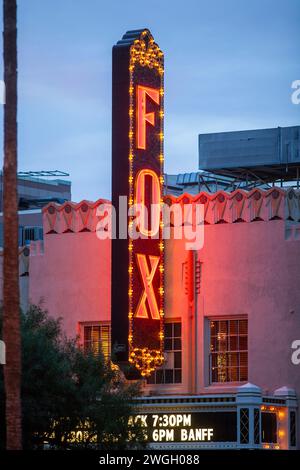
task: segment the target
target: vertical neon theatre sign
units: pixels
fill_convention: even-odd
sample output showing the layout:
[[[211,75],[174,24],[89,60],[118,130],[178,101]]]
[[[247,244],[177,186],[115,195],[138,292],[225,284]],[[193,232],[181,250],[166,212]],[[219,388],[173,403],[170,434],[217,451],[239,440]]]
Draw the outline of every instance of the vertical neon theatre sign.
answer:
[[[162,238],[163,227],[160,210],[151,213],[151,208],[161,206],[163,191],[163,123],[164,115],[163,100],[164,96],[163,77],[164,70],[163,53],[155,42],[149,30],[128,31],[113,49],[113,96],[112,119],[112,202],[115,208],[119,207],[119,195],[128,196],[128,214],[129,239],[116,239],[112,241],[112,349],[117,362],[124,365],[130,363],[144,376],[148,375],[163,363],[164,271],[164,246]],[[134,238],[131,231],[136,219],[131,209],[137,206],[146,207],[147,211],[140,212],[136,228],[140,236]]]

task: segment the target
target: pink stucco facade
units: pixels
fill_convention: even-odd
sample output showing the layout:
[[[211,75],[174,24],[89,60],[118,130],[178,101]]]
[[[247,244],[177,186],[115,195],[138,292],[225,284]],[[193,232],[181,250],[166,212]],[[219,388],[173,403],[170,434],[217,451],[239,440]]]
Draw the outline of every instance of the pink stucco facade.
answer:
[[[248,320],[249,381],[258,385],[269,392],[285,384],[300,391],[300,371],[291,363],[291,345],[300,332],[300,318],[299,314],[300,294],[298,287],[300,280],[299,260],[300,256],[300,240],[289,241],[285,240],[285,221],[275,220],[268,222],[259,221],[250,224],[242,223],[234,225],[225,224],[205,226],[205,237],[204,248],[196,254],[201,267],[200,292],[197,298],[198,336],[198,365],[196,393],[205,393],[220,387],[214,385],[210,387],[207,375],[205,322],[207,318],[245,316]],[[184,291],[184,264],[187,260],[187,253],[184,247],[184,241],[173,241],[166,245],[166,316],[181,317],[183,322],[188,324],[188,301]],[[187,353],[185,370],[189,371],[190,358]],[[182,343],[187,345],[189,331],[185,331],[186,339]],[[188,388],[188,377],[186,376],[185,390],[191,392]]]
[[[168,395],[201,395],[237,393],[243,383],[210,384],[209,363],[209,319],[248,318],[248,382],[259,386],[263,395],[272,396],[276,390],[284,387],[295,390],[299,403],[300,397],[300,366],[292,364],[292,342],[300,338],[300,251],[298,194],[276,189],[277,193],[258,191],[247,193],[241,192],[243,198],[224,194],[225,198],[206,194],[205,209],[204,246],[193,254],[193,262],[197,268],[193,300],[189,300],[186,291],[186,267],[189,259],[184,240],[170,240],[166,242],[165,263],[165,292],[166,320],[180,320],[182,324],[182,382],[174,384],[145,385],[145,394]],[[62,317],[64,329],[69,336],[76,336],[80,322],[110,321],[111,249],[110,240],[99,240],[96,235],[97,205],[84,202],[77,205],[71,205],[68,213],[63,212],[65,205],[49,211],[49,206],[44,211],[45,240],[43,249],[38,242],[31,247],[29,278],[29,300],[33,303],[42,302],[53,317]],[[282,437],[281,447],[287,446],[286,436]],[[191,198],[191,202],[197,203],[197,198]]]
[[[30,282],[29,299],[31,303],[42,304],[53,317],[62,318],[63,328],[69,337],[73,337],[77,334],[79,321],[110,321],[110,240],[100,241],[93,232],[82,232],[80,233],[52,234],[45,236],[43,251],[32,255],[30,261]]]

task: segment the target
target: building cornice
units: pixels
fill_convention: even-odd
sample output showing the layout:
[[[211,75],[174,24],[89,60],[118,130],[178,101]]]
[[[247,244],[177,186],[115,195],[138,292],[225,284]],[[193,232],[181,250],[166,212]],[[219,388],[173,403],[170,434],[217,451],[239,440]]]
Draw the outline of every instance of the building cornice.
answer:
[[[204,204],[204,224],[211,225],[225,223],[231,223],[282,220],[296,222],[300,221],[300,190],[274,187],[268,190],[262,190],[258,188],[248,191],[238,189],[229,193],[221,190],[213,193],[201,192],[196,195],[191,195],[186,193],[179,196],[167,195],[163,198],[167,205],[177,204]],[[52,202],[43,208],[43,222],[45,234],[56,233],[80,232],[87,231],[94,232],[101,216],[97,214],[98,207],[103,204],[111,204],[107,199],[99,199],[94,202],[84,200],[78,203],[66,202],[60,205]]]

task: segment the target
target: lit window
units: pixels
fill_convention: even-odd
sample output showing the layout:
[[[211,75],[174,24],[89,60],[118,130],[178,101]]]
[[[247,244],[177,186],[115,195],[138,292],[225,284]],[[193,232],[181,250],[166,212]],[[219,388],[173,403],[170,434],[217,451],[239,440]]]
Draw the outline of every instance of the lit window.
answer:
[[[247,381],[248,377],[248,323],[247,319],[231,319],[227,320],[210,320],[210,373],[211,383],[238,382]]]
[[[83,346],[85,352],[92,352],[97,356],[102,352],[106,360],[110,357],[111,350],[110,345],[111,345],[111,341],[110,324],[106,323],[100,323],[96,324],[90,324],[86,325],[82,324],[83,328]]]
[[[171,323],[166,323],[164,329],[164,343],[165,361],[163,366],[155,371],[146,381],[150,384],[163,384],[182,383],[182,351],[181,328],[181,322],[173,322]]]

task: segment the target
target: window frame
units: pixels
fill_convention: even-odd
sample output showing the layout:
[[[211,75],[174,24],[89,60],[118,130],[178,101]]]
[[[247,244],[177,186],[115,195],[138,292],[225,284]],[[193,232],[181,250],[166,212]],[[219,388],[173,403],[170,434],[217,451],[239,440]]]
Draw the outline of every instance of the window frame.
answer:
[[[84,321],[79,323],[79,331],[80,343],[84,352],[88,352],[88,349],[86,349],[85,344],[86,343],[85,338],[85,328],[101,327],[101,337],[99,341],[101,347],[102,337],[102,327],[108,327],[109,330],[108,335],[109,340],[108,343],[108,351],[107,356],[104,352],[102,346],[101,348],[103,356],[106,361],[109,361],[111,358],[111,322],[109,321],[96,321],[84,322]],[[92,348],[90,351],[93,352]],[[97,354],[94,355],[97,356]],[[92,345],[92,340],[91,343]]]
[[[240,315],[236,315],[230,316],[231,315],[209,316],[207,317],[208,343],[207,347],[208,349],[208,385],[213,387],[232,386],[238,384],[243,384],[248,382],[249,376],[249,325],[248,316],[244,314]],[[238,338],[245,336],[247,337],[247,350],[240,350],[240,349],[232,351],[228,350],[228,345],[226,351],[226,355],[231,353],[235,353],[239,355],[238,373],[240,378],[240,371],[241,367],[240,362],[240,353],[247,353],[247,378],[242,380],[235,380],[229,381],[227,380],[223,382],[219,381],[213,381],[212,358],[213,354],[217,354],[217,350],[215,353],[211,352],[211,322],[217,322],[224,321],[228,322],[233,321],[240,321],[245,319],[247,322],[247,335],[243,335],[237,334]],[[227,342],[231,335],[227,333]],[[230,331],[230,324],[227,331]],[[227,366],[228,369],[230,366]]]
[[[172,348],[174,347],[175,340],[180,338],[181,342],[181,349],[163,349],[165,353],[171,352],[174,354],[180,352],[181,356],[181,367],[176,369],[175,365],[175,355],[174,358],[174,364],[172,369],[161,367],[155,370],[153,374],[152,373],[150,377],[154,374],[154,381],[149,382],[147,381],[147,386],[181,386],[183,383],[183,340],[182,342],[183,334],[183,323],[181,318],[169,318],[165,320],[165,326],[171,323],[172,327],[172,334],[171,338],[172,342]],[[171,369],[173,376],[173,382],[166,382],[166,371]],[[175,331],[174,330],[174,324],[180,324],[180,337],[174,335]],[[156,380],[157,372],[162,371],[163,376],[164,380],[157,382]],[[176,371],[181,371],[180,377],[180,381],[176,382],[175,377]],[[166,334],[165,339],[166,341]]]

